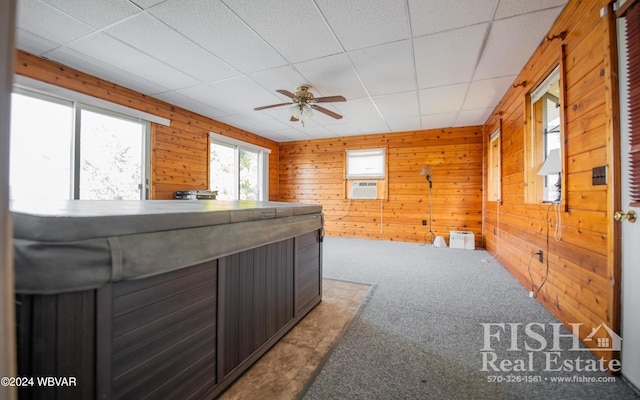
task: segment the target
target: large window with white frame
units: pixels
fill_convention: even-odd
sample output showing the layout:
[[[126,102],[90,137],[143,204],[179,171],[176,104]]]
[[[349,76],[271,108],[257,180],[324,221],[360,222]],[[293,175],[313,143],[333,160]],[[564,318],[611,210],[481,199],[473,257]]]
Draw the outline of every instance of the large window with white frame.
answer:
[[[209,174],[210,190],[218,192],[217,199],[222,200],[250,200],[261,201],[268,200],[268,166],[270,150],[210,132],[210,170]]]
[[[15,199],[38,199],[42,200],[65,199],[115,200],[136,200],[148,198],[148,161],[149,123],[140,119],[37,92],[17,88],[12,95],[12,109],[10,163],[10,198]]]

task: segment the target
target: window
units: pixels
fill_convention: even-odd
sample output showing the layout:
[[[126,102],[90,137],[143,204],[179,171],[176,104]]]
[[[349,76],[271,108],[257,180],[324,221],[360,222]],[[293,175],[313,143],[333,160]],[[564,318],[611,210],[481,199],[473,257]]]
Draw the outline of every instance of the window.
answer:
[[[501,178],[500,169],[501,162],[500,157],[501,156],[500,149],[500,129],[496,129],[490,137],[489,145],[488,160],[489,165],[488,172],[488,180],[487,184],[488,188],[488,201],[500,201],[500,195]]]
[[[12,97],[11,151],[10,156],[10,195],[12,199],[40,199],[44,200],[67,199],[117,200],[124,199],[147,199],[147,158],[148,123],[104,110],[89,107],[67,100],[17,88]]]
[[[562,134],[562,118],[560,68],[558,65],[545,80],[530,93],[528,114],[530,123],[525,144],[526,165],[525,172],[525,195],[526,201],[531,203],[550,202],[557,202],[561,200]]]
[[[137,200],[146,198],[143,179],[145,175],[144,153],[146,133],[146,124],[115,115],[108,115],[103,112],[81,108],[79,112],[79,150],[77,172],[78,170],[78,187],[76,198],[91,200]]]
[[[346,178],[349,179],[371,178],[384,179],[386,176],[386,152],[384,148],[378,149],[356,150],[346,150]]]
[[[209,176],[210,190],[218,191],[217,199],[224,200],[251,200],[262,201],[268,199],[268,156],[270,151],[266,149],[216,134],[210,132],[210,171]]]

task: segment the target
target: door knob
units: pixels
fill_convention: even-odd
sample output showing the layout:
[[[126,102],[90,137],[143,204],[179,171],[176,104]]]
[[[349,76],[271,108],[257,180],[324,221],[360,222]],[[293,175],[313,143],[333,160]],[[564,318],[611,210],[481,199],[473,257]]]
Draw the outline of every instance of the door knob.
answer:
[[[631,223],[635,222],[637,218],[636,212],[632,210],[626,213],[622,211],[616,211],[614,215],[614,220],[620,222],[626,220],[627,220]]]

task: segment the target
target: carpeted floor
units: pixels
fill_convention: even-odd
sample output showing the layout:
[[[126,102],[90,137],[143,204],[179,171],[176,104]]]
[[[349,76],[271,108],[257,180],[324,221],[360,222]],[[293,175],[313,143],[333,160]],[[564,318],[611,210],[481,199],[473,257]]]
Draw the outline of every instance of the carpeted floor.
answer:
[[[602,372],[583,372],[551,371],[542,350],[549,350],[550,344],[540,351],[526,352],[520,342],[520,351],[511,351],[508,339],[498,342],[490,337],[490,345],[498,360],[527,360],[528,372],[482,371],[491,368],[483,359],[482,349],[486,337],[484,323],[538,323],[546,328],[542,335],[551,344],[553,339],[551,324],[559,322],[534,299],[528,296],[528,290],[524,288],[484,250],[463,250],[423,246],[419,244],[325,237],[323,267],[325,278],[372,284],[373,288],[367,300],[313,382],[300,397],[311,399],[636,399],[640,398],[622,379]],[[596,360],[589,351],[577,353],[564,350],[552,367],[561,366],[564,360],[575,360],[577,354],[584,360]],[[562,337],[561,347],[568,350],[571,339]],[[587,379],[600,381],[613,378],[613,382],[583,382]],[[551,382],[560,377],[574,382]],[[528,362],[529,353],[533,353],[531,367]],[[493,325],[492,335],[499,328]],[[560,333],[569,335],[563,327]],[[489,382],[490,378],[502,382]]]

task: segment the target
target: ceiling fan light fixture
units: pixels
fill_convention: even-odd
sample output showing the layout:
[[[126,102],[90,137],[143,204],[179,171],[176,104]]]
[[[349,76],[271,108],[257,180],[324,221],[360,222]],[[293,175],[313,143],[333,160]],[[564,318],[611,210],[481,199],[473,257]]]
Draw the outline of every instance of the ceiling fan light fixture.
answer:
[[[296,104],[292,105],[289,109],[290,115],[294,118],[300,120],[306,119],[310,119],[313,115],[313,111],[309,105],[304,103],[300,104]]]
[[[290,115],[295,118],[299,120],[303,112],[302,110],[302,106],[298,104],[293,104],[289,109]]]

